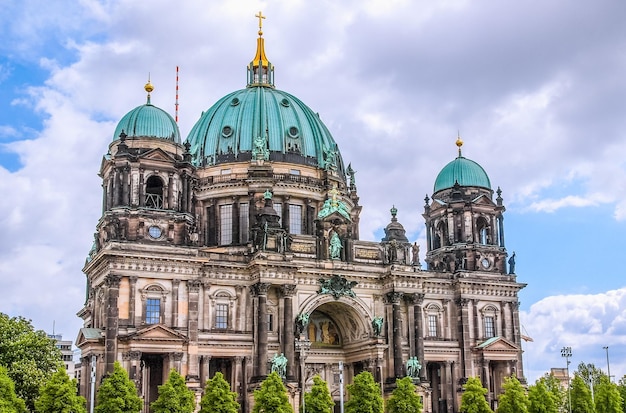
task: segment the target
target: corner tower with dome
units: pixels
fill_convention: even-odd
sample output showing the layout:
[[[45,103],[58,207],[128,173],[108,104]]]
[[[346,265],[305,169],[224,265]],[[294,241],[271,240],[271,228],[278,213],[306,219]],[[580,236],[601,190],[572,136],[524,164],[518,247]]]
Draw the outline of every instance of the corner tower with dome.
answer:
[[[419,213],[393,208],[381,242],[359,240],[360,208],[354,170],[344,162],[335,139],[316,113],[295,96],[274,88],[274,67],[266,56],[260,23],[255,55],[248,66],[246,87],[220,98],[204,112],[183,142],[173,117],[151,103],[152,83],[147,82],[147,103],[128,112],[119,122],[100,168],[103,195],[102,212],[85,266],[87,293],[84,307],[77,313],[84,321],[76,342],[82,353],[80,392],[90,402],[101,381],[118,361],[128,372],[143,400],[146,413],[172,368],[181,373],[200,399],[206,380],[220,371],[237,393],[242,413],[253,409],[253,392],[275,368],[282,373],[294,410],[301,406],[302,390],[309,390],[316,373],[327,382],[338,407],[340,386],[334,379],[342,367],[346,385],[361,371],[370,371],[388,396],[398,378],[412,374],[429,412],[458,412],[463,381],[478,375],[489,390],[488,399],[496,406],[504,378],[513,374],[523,380],[517,293],[523,286],[507,271],[500,191],[494,204],[489,177],[478,164],[460,156],[445,166],[436,180],[432,200],[427,197],[424,215],[427,231],[425,266],[421,265],[418,242],[410,241],[398,217]],[[284,370],[276,365],[277,359],[286,360]]]

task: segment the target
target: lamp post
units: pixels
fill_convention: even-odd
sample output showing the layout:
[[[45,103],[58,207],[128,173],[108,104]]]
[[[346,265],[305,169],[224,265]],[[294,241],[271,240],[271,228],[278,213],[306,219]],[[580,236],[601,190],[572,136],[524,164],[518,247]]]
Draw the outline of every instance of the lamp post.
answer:
[[[307,354],[311,347],[311,341],[301,336],[301,338],[296,340],[295,345],[296,349],[299,353],[300,364],[301,388],[302,409],[302,413],[305,413],[305,388],[306,384],[305,363],[306,358]]]
[[[563,347],[561,350],[561,356],[566,358],[567,382],[568,380],[568,395],[569,409],[569,413],[573,412],[572,411],[571,406],[571,396],[569,368],[570,360],[568,359],[572,356],[572,352],[571,347],[567,346],[569,347]]]
[[[604,346],[603,348],[606,352],[607,366],[607,373],[609,380],[610,383],[611,381],[610,369],[609,358],[609,350],[608,352],[609,347],[608,346]]]

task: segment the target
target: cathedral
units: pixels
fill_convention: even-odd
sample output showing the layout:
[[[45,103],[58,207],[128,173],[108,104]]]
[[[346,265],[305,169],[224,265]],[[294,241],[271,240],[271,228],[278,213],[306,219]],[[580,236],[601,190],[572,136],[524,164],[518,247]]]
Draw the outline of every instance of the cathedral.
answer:
[[[347,393],[345,389],[361,371],[370,371],[387,398],[399,377],[411,376],[424,402],[424,413],[459,412],[462,387],[469,377],[479,377],[487,390],[487,400],[496,408],[505,377],[515,376],[523,381],[518,292],[526,285],[517,281],[514,256],[505,249],[503,198],[479,164],[462,156],[462,141],[457,138],[458,155],[442,167],[420,213],[425,218],[426,250],[422,260],[418,244],[409,240],[393,206],[380,243],[359,239],[360,205],[354,169],[343,161],[339,144],[316,113],[295,96],[274,87],[274,65],[266,58],[260,15],[255,58],[248,64],[246,86],[221,98],[203,113],[184,140],[171,115],[151,103],[152,83],[146,84],[147,102],[129,111],[118,123],[98,173],[102,180],[102,214],[96,225],[95,239],[83,269],[87,285],[87,300],[78,315],[83,321],[76,343],[81,352],[80,393],[92,407],[98,387],[117,361],[126,369],[144,403],[146,413],[172,368],[178,371],[200,399],[206,381],[220,371],[237,394],[242,413],[249,413],[254,405],[253,392],[270,372],[277,371],[282,376],[295,412],[303,406],[302,395],[317,374],[328,383],[337,413]]]

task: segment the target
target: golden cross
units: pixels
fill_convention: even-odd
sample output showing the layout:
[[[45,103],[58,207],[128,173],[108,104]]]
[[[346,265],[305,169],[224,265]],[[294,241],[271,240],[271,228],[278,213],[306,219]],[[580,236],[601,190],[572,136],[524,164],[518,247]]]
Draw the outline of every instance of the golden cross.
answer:
[[[340,193],[338,192],[336,184],[335,184],[331,190],[329,191],[329,195],[330,193],[332,199],[331,201],[331,205],[336,207],[338,205],[337,196]]]
[[[259,11],[259,13],[255,15],[259,20],[259,30],[263,29],[262,28],[262,19],[265,19],[266,17],[267,16],[263,16],[261,11]]]

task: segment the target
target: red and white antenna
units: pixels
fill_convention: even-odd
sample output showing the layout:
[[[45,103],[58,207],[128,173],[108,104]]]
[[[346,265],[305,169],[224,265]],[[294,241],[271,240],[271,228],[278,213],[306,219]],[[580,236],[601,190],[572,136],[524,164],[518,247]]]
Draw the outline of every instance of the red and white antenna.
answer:
[[[179,66],[176,66],[176,76],[175,97],[175,122],[178,123],[178,113],[179,105],[178,101],[179,93]]]

